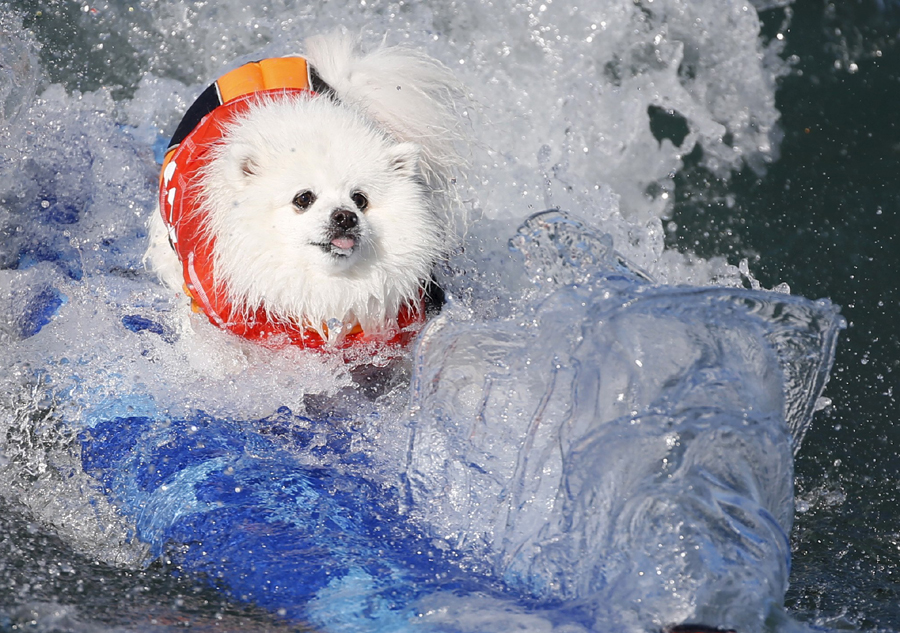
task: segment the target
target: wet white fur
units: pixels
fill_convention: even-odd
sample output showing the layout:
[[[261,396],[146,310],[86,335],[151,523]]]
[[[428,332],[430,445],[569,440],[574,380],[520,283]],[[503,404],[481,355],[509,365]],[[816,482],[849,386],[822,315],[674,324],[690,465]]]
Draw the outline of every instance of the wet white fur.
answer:
[[[209,232],[215,239],[214,271],[234,305],[252,312],[263,305],[273,317],[303,322],[317,328],[335,318],[349,325],[358,322],[368,331],[377,330],[393,320],[404,302],[416,304],[421,284],[446,246],[451,213],[448,192],[451,172],[458,166],[452,105],[459,91],[449,71],[429,58],[401,48],[381,48],[365,56],[356,55],[352,38],[338,34],[308,41],[306,57],[337,93],[337,102],[326,97],[301,95],[286,99],[260,99],[242,117],[227,128],[202,178],[201,210]],[[355,209],[350,196],[359,190],[369,198],[368,208],[359,215],[359,244],[350,257],[337,258],[313,244],[329,241],[326,232],[332,211],[339,208]],[[151,239],[146,258],[162,280],[175,290],[183,286],[181,266],[170,246],[158,209],[150,224]],[[315,193],[317,201],[303,212],[292,206],[294,196],[305,189]]]

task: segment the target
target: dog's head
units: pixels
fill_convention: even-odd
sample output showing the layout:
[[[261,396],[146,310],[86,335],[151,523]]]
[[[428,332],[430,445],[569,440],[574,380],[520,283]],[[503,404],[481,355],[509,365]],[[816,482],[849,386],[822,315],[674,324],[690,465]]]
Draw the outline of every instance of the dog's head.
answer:
[[[273,317],[303,321],[315,327],[333,318],[377,328],[405,302],[414,300],[441,251],[441,230],[419,173],[419,149],[415,144],[394,142],[359,112],[323,96],[303,94],[276,98],[262,98],[226,128],[201,179],[201,209],[208,232],[215,241],[214,264],[216,283],[224,287],[232,304],[251,312],[263,306]]]

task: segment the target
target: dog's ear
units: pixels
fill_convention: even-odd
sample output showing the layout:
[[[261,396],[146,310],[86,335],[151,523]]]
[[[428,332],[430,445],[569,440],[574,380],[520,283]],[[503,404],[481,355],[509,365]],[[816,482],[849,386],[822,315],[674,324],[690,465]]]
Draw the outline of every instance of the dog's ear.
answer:
[[[419,166],[421,155],[421,148],[416,144],[407,142],[403,142],[395,145],[389,149],[389,156],[390,166],[392,170],[404,176],[412,178],[419,174]]]
[[[256,152],[249,144],[239,143],[234,143],[227,150],[230,176],[237,183],[245,183],[250,179],[259,174],[261,170]]]
[[[259,166],[256,159],[253,155],[246,155],[241,158],[240,163],[240,170],[244,177],[251,177],[257,175],[259,172]]]

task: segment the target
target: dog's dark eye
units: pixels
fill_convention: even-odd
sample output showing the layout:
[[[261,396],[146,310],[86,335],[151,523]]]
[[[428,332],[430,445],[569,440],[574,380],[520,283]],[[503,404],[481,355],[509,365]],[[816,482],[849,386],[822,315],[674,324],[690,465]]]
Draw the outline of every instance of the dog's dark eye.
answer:
[[[316,201],[316,197],[314,193],[308,190],[306,190],[296,194],[292,201],[293,205],[299,210],[305,210],[311,206]]]
[[[358,210],[363,211],[368,207],[369,202],[367,197],[364,193],[356,191],[351,195],[351,199],[354,204]]]

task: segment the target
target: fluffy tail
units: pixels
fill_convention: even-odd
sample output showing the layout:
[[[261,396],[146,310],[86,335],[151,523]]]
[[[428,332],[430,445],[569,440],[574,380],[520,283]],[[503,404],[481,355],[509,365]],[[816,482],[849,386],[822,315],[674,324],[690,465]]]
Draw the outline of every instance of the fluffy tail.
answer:
[[[444,65],[422,53],[401,47],[382,46],[366,54],[359,53],[356,37],[338,32],[311,38],[305,44],[306,56],[326,82],[332,87],[343,102],[358,108],[384,127],[399,141],[418,143],[422,150],[422,172],[429,189],[442,194],[448,204],[454,204],[454,175],[466,165],[458,149],[468,136],[463,132],[459,108],[465,101],[464,88]]]

